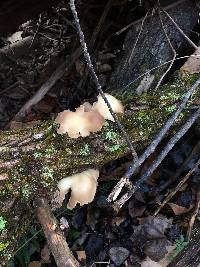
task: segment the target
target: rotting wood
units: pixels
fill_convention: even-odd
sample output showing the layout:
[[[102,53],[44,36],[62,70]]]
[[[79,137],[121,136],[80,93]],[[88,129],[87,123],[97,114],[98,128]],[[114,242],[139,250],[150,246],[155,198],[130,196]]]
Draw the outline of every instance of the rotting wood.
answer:
[[[47,202],[48,201],[43,198],[37,198],[35,201],[36,210],[36,214],[38,219],[41,224],[44,231],[47,242],[48,245],[54,257],[56,263],[58,267],[76,267],[80,266],[80,265],[73,255],[60,228],[57,220],[54,215],[53,215]]]
[[[15,131],[0,132],[0,205],[1,215],[6,222],[6,226],[0,236],[1,246],[0,253],[0,258],[3,266],[3,261],[7,259],[9,255],[13,255],[13,250],[16,244],[13,240],[17,241],[20,235],[25,231],[27,226],[31,220],[33,210],[30,201],[36,197],[43,197],[50,199],[53,192],[56,188],[57,181],[70,174],[78,172],[91,167],[99,168],[106,163],[123,156],[128,151],[126,143],[120,135],[113,122],[107,122],[100,133],[92,135],[86,138],[71,139],[66,135],[58,135],[56,131],[57,126],[51,121],[40,124],[32,128],[27,128]],[[120,119],[127,131],[135,148],[139,151],[152,141],[155,135],[179,104],[182,99],[183,95],[199,77],[199,74],[188,75],[183,72],[179,72],[169,83],[161,87],[157,95],[149,92],[140,96],[133,95],[128,92],[120,96],[119,92],[116,96],[121,99],[125,106],[126,113]],[[171,132],[172,135],[178,126],[184,122],[190,111],[189,107],[184,111],[176,122]],[[194,105],[199,98],[200,89],[193,96],[190,105]],[[136,112],[134,107],[146,105],[146,109],[138,109]]]

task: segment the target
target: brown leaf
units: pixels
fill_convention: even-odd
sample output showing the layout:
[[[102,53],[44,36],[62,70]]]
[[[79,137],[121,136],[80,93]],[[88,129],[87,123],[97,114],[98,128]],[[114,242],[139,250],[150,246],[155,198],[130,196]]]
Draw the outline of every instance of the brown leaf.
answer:
[[[86,261],[86,255],[85,251],[76,251],[79,261],[80,261],[84,264]]]
[[[159,264],[159,263],[152,260],[148,257],[143,261],[141,263],[141,267],[163,267],[163,266]]]
[[[168,204],[171,208],[173,211],[175,215],[180,215],[186,213],[192,209],[193,207],[192,203],[189,208],[188,208],[181,206],[178,205],[174,203],[169,202]]]
[[[119,226],[120,224],[126,220],[126,217],[118,217],[120,216],[113,218],[112,220],[112,224],[115,225]]]

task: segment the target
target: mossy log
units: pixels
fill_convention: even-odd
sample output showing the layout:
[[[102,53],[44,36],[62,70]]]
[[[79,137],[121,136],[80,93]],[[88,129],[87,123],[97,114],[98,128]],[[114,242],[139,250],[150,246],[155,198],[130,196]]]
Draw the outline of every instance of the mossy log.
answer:
[[[101,132],[93,134],[86,138],[70,139],[67,135],[60,135],[56,133],[57,125],[52,121],[48,121],[34,127],[22,129],[14,131],[2,131],[0,134],[0,261],[3,267],[3,259],[13,256],[12,252],[21,233],[25,231],[31,220],[33,213],[33,208],[31,204],[31,200],[38,197],[44,197],[49,199],[56,188],[57,181],[68,175],[91,167],[100,168],[106,163],[123,156],[128,150],[126,143],[116,127],[114,123],[107,121],[104,126]],[[131,139],[137,151],[141,150],[150,142],[172,112],[176,109],[188,88],[199,78],[199,74],[190,75],[179,72],[169,83],[161,87],[158,93],[149,92],[139,96],[133,95],[129,92],[121,94],[117,91],[117,97],[120,98],[125,105],[126,110],[125,115],[119,117]],[[180,124],[189,116],[190,110],[190,106],[195,104],[200,94],[200,89],[193,96],[187,108],[183,112],[175,124],[171,131],[172,134]]]

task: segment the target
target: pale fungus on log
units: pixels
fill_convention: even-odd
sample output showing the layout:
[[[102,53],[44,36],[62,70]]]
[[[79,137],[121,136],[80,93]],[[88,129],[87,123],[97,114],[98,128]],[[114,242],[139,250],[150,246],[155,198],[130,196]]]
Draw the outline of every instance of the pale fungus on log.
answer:
[[[102,96],[98,95],[98,101],[93,104],[93,109],[101,114],[104,118],[105,119],[110,120],[114,122],[114,119],[109,110],[107,105],[103,99]],[[124,108],[122,102],[117,99],[113,96],[109,94],[105,93],[105,97],[106,97],[111,106],[113,111],[116,113],[124,113]]]
[[[71,188],[71,196],[68,203],[67,208],[69,209],[73,209],[76,205],[79,202],[82,207],[82,205],[87,204],[93,201],[96,192],[97,186],[98,185],[97,180],[99,176],[99,171],[95,169],[88,169],[88,170],[64,178],[58,182],[58,187],[60,191],[60,196],[61,200],[64,200],[65,196],[69,191]]]
[[[70,138],[77,138],[81,136],[84,137],[88,136],[92,133],[97,132],[101,130],[105,119],[109,120],[114,121],[114,119],[111,114],[106,104],[100,94],[98,97],[98,101],[92,105],[86,101],[84,104],[77,108],[75,112],[68,110],[64,110],[63,112],[59,113],[55,120],[56,123],[61,124],[57,131],[58,135],[59,134],[69,133],[68,134]],[[124,108],[121,102],[117,99],[111,95],[105,94],[106,97],[115,113],[124,113]]]
[[[90,132],[96,132],[100,131],[103,125],[104,121],[104,119],[99,113],[92,110],[87,111],[84,105],[82,105],[78,108],[77,108],[75,112],[68,110],[64,110],[63,112],[59,113],[55,121],[55,122],[60,124],[60,126],[57,131],[59,134],[63,134],[67,132],[70,138],[77,138],[80,136],[85,137],[90,135]]]

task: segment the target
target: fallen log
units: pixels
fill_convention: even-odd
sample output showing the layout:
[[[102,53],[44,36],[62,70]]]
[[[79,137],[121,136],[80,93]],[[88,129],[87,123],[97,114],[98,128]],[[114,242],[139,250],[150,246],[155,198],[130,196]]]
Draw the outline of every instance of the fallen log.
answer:
[[[111,122],[106,122],[101,132],[92,135],[86,138],[71,139],[66,135],[60,135],[56,133],[57,125],[52,121],[48,121],[31,128],[26,128],[14,131],[5,131],[0,133],[0,210],[1,218],[5,223],[5,227],[0,233],[0,257],[2,266],[6,265],[6,261],[13,252],[20,235],[24,232],[32,219],[34,209],[30,201],[41,196],[50,200],[56,188],[57,181],[70,174],[78,172],[91,167],[100,168],[106,163],[121,157],[127,153],[128,149],[126,143],[116,128],[115,124]],[[142,149],[151,142],[155,135],[179,104],[184,94],[193,83],[199,78],[199,74],[186,74],[180,71],[168,84],[162,86],[157,95],[150,91],[140,96],[134,95],[129,92],[121,94],[117,93],[117,97],[121,99],[126,108],[125,115],[121,116],[120,120],[125,127],[130,137],[133,144],[137,151]],[[185,121],[191,111],[188,106],[176,122],[171,132],[172,135],[178,126]],[[200,89],[193,96],[189,106],[195,105],[200,95]]]

